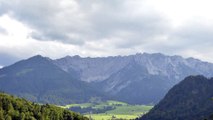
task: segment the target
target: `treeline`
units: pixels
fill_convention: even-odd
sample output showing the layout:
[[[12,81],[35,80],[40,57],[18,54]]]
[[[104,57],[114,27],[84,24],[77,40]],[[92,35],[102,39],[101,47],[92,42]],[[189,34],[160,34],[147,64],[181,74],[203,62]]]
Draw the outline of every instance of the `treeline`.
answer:
[[[45,104],[47,105],[40,105],[32,102],[26,101],[28,100],[18,98],[4,93],[0,93],[0,120],[87,120],[89,119],[81,115],[70,111],[62,108],[57,107],[53,105]]]

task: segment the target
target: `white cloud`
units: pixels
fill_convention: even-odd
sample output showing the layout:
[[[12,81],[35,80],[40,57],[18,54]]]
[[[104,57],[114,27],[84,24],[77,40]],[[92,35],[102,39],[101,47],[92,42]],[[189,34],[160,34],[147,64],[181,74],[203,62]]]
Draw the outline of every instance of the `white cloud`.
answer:
[[[213,22],[213,15],[211,14],[213,10],[212,3],[213,5],[213,1],[211,0],[161,0],[155,1],[157,0],[146,0],[148,5],[161,14],[170,19],[172,24],[173,24],[173,27],[178,27],[183,25],[184,24],[189,23],[195,20],[204,20],[211,23]]]
[[[4,28],[9,31],[9,35],[0,35],[0,39],[2,40],[0,43],[0,54],[7,53],[7,55],[12,56],[18,59],[21,59],[33,56],[34,55],[39,54],[53,58],[57,58],[66,56],[67,55],[73,55],[77,54],[83,56],[95,56],[114,55],[108,52],[109,47],[104,47],[106,46],[110,46],[110,43],[106,44],[104,44],[100,41],[94,42],[96,41],[87,42],[82,46],[77,46],[70,44],[64,44],[60,42],[54,41],[39,41],[29,37],[29,33],[33,31],[33,30],[27,27],[27,26],[20,22],[11,18],[10,16],[5,15],[1,17],[0,18],[0,25]],[[96,44],[98,43],[99,45]]]
[[[112,0],[114,1],[96,0],[89,1],[83,0],[33,0],[29,1],[19,0],[0,0],[0,54],[7,57],[0,57],[0,64],[8,64],[4,62],[6,58],[17,59],[23,59],[34,55],[39,54],[53,58],[59,58],[67,55],[96,56],[123,55],[133,54],[139,52],[160,52],[171,55],[177,54],[187,57],[195,57],[213,62],[213,55],[209,51],[213,50],[212,46],[213,32],[213,16],[211,12],[213,8],[211,7],[212,1],[208,0],[186,0],[163,0],[159,1],[153,0],[136,0],[132,1],[128,0]]]

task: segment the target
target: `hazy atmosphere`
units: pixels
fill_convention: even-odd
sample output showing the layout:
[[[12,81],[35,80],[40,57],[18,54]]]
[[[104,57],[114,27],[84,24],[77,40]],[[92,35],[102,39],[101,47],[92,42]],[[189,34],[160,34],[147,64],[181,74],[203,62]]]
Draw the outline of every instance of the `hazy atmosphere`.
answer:
[[[86,57],[89,56],[93,57],[102,56],[127,55],[142,52],[154,53],[159,52],[169,55],[180,55],[184,57],[194,57],[206,61],[213,62],[213,40],[213,13],[212,0],[125,0],[41,0],[0,0],[0,66],[10,65],[18,60],[30,57],[37,54],[40,54],[54,59],[68,55],[78,55]]]

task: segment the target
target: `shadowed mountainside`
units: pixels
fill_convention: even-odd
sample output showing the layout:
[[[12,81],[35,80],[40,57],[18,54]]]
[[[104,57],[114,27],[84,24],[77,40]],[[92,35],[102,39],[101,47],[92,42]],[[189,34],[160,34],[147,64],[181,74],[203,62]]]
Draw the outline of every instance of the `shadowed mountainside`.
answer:
[[[3,91],[26,98],[29,100],[44,103],[64,104],[75,103],[85,102],[87,101],[92,97],[97,97],[101,94],[97,92],[91,88],[87,83],[76,79],[75,74],[69,74],[62,70],[60,68],[53,64],[52,60],[49,60],[51,59],[40,56],[35,56],[33,57],[16,63],[10,66],[0,69],[0,90]]]
[[[186,78],[181,82],[173,87],[166,95],[163,100],[159,101],[161,102],[155,106],[150,112],[143,116],[138,120],[198,120],[211,119],[207,117],[210,117],[213,112],[213,99],[212,101],[213,95],[213,78],[209,79],[206,78],[202,76],[190,76]]]

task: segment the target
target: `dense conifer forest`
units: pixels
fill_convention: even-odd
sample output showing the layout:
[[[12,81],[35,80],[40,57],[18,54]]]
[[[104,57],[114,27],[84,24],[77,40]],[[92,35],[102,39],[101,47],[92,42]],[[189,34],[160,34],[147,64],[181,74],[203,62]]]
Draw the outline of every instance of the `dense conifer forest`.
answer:
[[[44,105],[40,105],[36,103],[30,102],[24,99],[18,98],[4,93],[0,93],[0,120],[88,120],[87,118],[77,113],[72,112],[68,110],[57,107],[53,105],[46,104]]]

